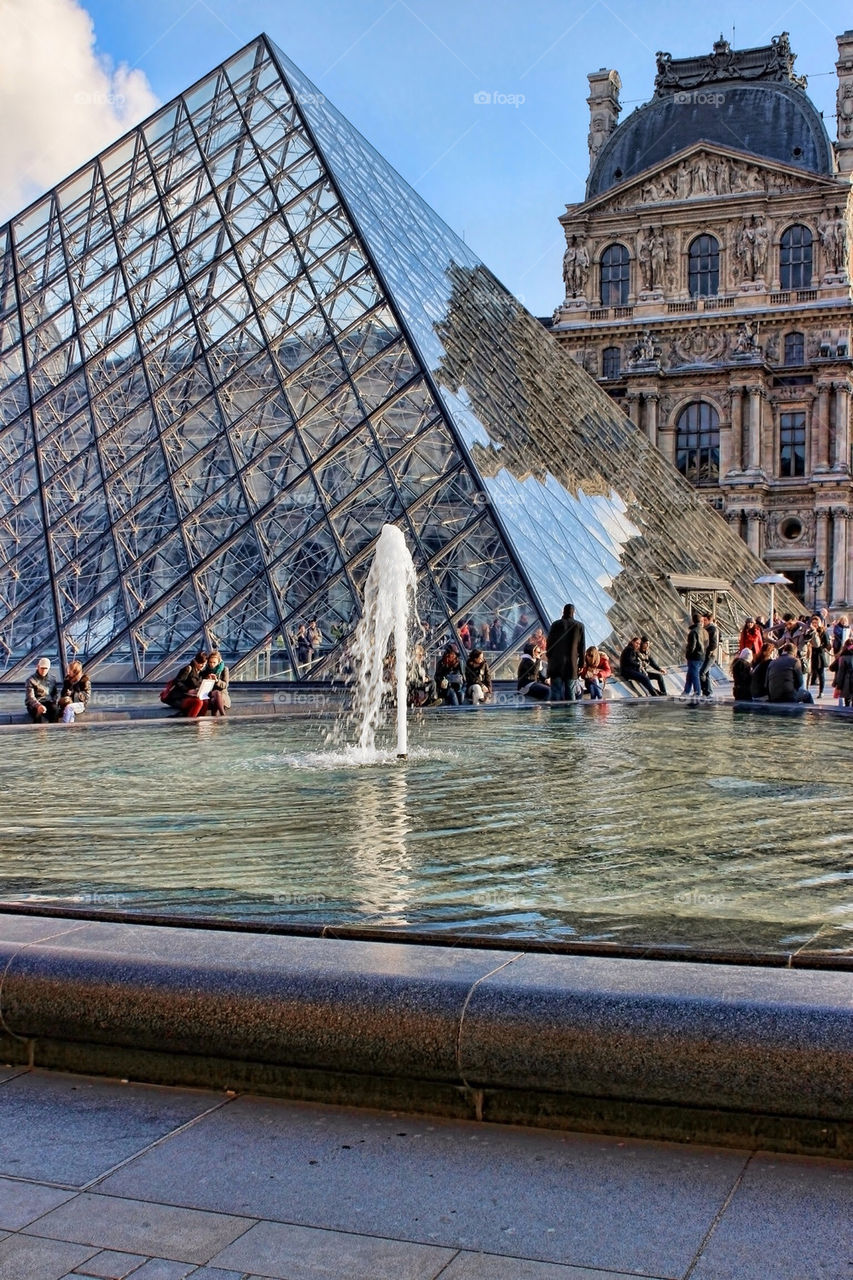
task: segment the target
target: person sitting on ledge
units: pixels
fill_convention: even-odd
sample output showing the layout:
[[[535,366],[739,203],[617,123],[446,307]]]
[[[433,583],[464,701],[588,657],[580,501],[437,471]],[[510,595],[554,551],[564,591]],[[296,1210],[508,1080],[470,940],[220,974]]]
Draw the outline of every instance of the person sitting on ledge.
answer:
[[[463,678],[458,653],[454,644],[449,644],[439,658],[435,672],[435,683],[439,694],[446,705],[459,706],[463,701],[462,690]]]
[[[429,677],[426,662],[425,646],[421,643],[417,643],[414,647],[408,682],[408,702],[410,706],[418,707],[430,705],[437,701],[435,681]]]
[[[803,666],[797,655],[797,649],[795,643],[789,642],[782,646],[779,656],[770,662],[767,675],[767,684],[770,703],[813,702],[812,696],[804,686]]]
[[[489,668],[482,650],[476,647],[471,652],[466,663],[465,674],[465,689],[467,699],[476,706],[483,702],[491,700],[492,694],[492,683]]]
[[[226,710],[232,704],[228,690],[229,678],[229,671],[224,662],[221,653],[217,648],[209,653],[204,673],[204,679],[214,679],[214,684],[208,696],[208,707],[209,713],[212,717],[219,716],[224,717]]]
[[[653,684],[657,684],[660,695],[667,696],[667,691],[664,679],[666,669],[657,664],[650,651],[650,638],[645,634],[641,635],[638,655],[642,671]]]
[[[90,678],[84,674],[81,662],[75,659],[70,664],[64,680],[58,706],[61,712],[62,723],[74,723],[76,716],[86,711],[91,693],[91,685]]]
[[[578,673],[584,684],[584,689],[592,701],[603,699],[607,679],[612,675],[612,671],[609,660],[606,654],[595,646],[591,646],[585,651],[583,663]]]
[[[550,688],[543,676],[542,659],[543,650],[540,646],[530,641],[524,645],[517,672],[517,692],[523,696],[542,701],[550,700]]]
[[[198,651],[189,664],[181,668],[174,679],[166,700],[167,704],[173,707],[175,714],[195,718],[205,713],[207,706],[207,699],[198,698],[198,691],[204,679],[209,655],[204,651]]]
[[[40,657],[37,663],[35,671],[27,680],[25,690],[25,706],[30,719],[36,723],[55,723],[59,717],[57,681],[49,676],[51,662],[47,657]]]
[[[733,696],[735,701],[752,701],[753,651],[750,647],[744,646],[731,664],[731,674],[733,686]]]
[[[620,655],[620,675],[622,679],[632,682],[645,690],[651,696],[661,696],[643,670],[640,655],[641,637],[638,635],[631,638]]]

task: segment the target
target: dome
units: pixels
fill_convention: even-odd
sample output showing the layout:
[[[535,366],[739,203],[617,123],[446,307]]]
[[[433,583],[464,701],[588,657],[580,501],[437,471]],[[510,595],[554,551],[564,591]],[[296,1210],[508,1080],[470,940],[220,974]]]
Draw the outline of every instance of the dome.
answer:
[[[666,54],[659,54],[655,96],[616,128],[597,156],[587,184],[588,200],[643,172],[700,140],[825,176],[834,172],[832,147],[821,117],[804,90],[804,81],[792,74],[793,57],[784,35],[765,48],[734,53],[723,40],[708,57],[675,61]]]

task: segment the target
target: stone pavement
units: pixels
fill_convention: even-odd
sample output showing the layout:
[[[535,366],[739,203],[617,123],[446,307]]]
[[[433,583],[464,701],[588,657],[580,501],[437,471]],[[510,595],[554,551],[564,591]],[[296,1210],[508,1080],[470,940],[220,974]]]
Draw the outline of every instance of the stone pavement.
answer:
[[[516,1280],[622,1280],[638,1276],[677,1280],[850,1280],[853,1274],[853,1165],[833,1161],[573,1134],[154,1086],[14,1068],[0,1068],[0,1280],[186,1280]]]

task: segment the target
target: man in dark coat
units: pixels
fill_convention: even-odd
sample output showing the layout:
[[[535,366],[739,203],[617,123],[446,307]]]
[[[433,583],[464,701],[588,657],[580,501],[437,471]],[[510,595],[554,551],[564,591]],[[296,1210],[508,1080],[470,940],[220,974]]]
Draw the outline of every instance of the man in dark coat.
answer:
[[[546,647],[547,659],[547,669],[553,700],[576,700],[576,684],[579,669],[585,650],[585,632],[583,624],[574,617],[574,604],[565,604],[562,617],[552,624],[548,634]]]
[[[711,680],[710,669],[717,659],[717,652],[719,645],[719,630],[712,614],[707,612],[701,615],[706,634],[705,650],[702,665],[699,673],[699,677],[702,696],[711,697],[713,685]]]

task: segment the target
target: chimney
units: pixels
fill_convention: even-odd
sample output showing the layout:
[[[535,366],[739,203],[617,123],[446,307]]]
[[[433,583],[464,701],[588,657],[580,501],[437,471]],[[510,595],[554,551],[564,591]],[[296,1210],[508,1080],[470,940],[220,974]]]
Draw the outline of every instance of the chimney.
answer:
[[[853,174],[853,30],[848,30],[837,37],[839,56],[836,66],[838,79],[837,100],[837,139],[835,148],[839,172],[843,174]]]
[[[587,100],[590,110],[590,127],[588,141],[591,169],[601,148],[616,127],[621,109],[619,98],[621,87],[621,80],[618,71],[601,68],[598,72],[587,74],[591,92]]]

